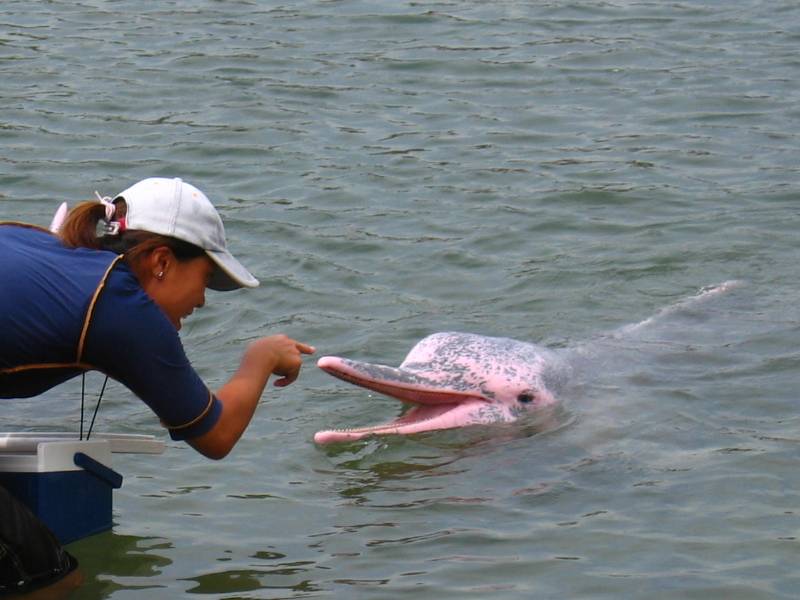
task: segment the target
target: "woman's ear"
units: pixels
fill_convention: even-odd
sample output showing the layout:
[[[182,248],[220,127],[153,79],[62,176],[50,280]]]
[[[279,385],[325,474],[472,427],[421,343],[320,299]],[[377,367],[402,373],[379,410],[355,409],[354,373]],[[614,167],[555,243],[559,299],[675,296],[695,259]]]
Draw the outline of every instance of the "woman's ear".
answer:
[[[163,280],[176,259],[171,249],[166,246],[158,246],[149,254],[147,262],[147,274],[157,280]]]

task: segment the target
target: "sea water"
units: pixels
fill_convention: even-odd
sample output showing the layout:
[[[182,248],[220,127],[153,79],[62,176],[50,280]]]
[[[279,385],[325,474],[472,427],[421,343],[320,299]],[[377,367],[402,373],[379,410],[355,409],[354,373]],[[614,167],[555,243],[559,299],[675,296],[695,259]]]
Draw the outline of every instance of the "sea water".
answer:
[[[597,361],[619,354],[572,387],[553,417],[519,424],[316,447],[311,438],[317,429],[363,425],[396,417],[401,405],[326,376],[309,357],[299,380],[286,389],[267,388],[251,426],[228,459],[208,462],[182,443],[170,442],[164,456],[115,456],[125,484],[115,493],[114,530],[70,545],[86,577],[79,598],[520,598],[795,598],[800,554],[798,371],[800,72],[800,8],[794,1],[472,1],[121,1],[29,2],[9,0],[0,7],[0,217],[46,225],[58,204],[113,194],[146,176],[179,176],[208,192],[224,218],[230,248],[263,282],[256,290],[212,293],[180,332],[189,356],[212,390],[228,380],[249,340],[281,331],[328,354],[397,365],[418,339],[434,331],[455,330],[534,341],[557,349],[594,348]],[[0,404],[4,430],[79,430],[80,384],[76,380],[37,398]],[[96,430],[166,436],[156,417],[121,385],[111,383],[100,408]],[[729,293],[631,340],[612,334],[712,285],[732,279],[742,283]],[[90,373],[86,406],[93,407],[103,378]]]

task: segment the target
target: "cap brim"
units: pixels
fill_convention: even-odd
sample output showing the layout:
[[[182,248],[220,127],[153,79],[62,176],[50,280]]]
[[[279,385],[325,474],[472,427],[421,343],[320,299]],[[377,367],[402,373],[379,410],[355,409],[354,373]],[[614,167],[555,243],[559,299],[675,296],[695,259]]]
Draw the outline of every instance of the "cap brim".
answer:
[[[219,291],[230,291],[244,287],[253,288],[259,286],[259,281],[237,260],[228,251],[212,251],[206,250],[206,253],[215,264],[216,268],[208,284],[208,288]]]

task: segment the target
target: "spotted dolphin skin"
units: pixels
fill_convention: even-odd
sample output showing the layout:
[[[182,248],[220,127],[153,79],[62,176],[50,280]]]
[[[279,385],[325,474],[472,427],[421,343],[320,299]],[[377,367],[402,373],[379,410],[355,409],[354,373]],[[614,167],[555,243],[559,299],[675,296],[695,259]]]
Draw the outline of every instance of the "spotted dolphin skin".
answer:
[[[417,343],[398,368],[328,356],[319,359],[318,366],[330,374],[348,382],[398,399],[411,405],[411,409],[395,420],[388,423],[360,428],[320,431],[313,437],[317,444],[355,440],[375,434],[409,434],[474,425],[516,421],[523,413],[554,404],[557,388],[564,377],[565,367],[552,351],[535,345],[505,338],[488,337],[466,333],[445,332],[431,335]]]
[[[314,439],[317,444],[357,440],[371,435],[392,434],[410,434],[475,425],[514,422],[527,412],[556,404],[557,395],[569,379],[580,352],[552,351],[537,345],[505,338],[488,337],[474,334],[446,332],[430,335],[416,344],[398,368],[329,356],[320,358],[317,365],[329,374],[348,382],[400,400],[412,406],[402,416],[388,423],[358,428],[325,430],[316,433]],[[702,290],[697,294],[664,309],[648,319],[622,328],[608,337],[615,338],[628,338],[660,323],[672,323],[669,319],[739,285],[738,281],[730,281]]]

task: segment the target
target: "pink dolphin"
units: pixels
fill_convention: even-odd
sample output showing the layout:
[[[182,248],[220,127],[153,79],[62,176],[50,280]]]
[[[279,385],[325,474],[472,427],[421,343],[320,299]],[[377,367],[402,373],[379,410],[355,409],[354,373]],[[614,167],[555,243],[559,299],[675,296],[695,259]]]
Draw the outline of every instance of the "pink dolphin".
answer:
[[[587,351],[579,347],[575,351],[558,354],[536,345],[505,338],[497,338],[465,333],[435,333],[418,342],[398,368],[329,356],[319,359],[318,366],[332,375],[346,381],[398,399],[411,405],[410,409],[398,418],[388,423],[360,428],[326,430],[315,433],[314,440],[320,444],[355,440],[375,434],[409,434],[474,425],[513,422],[527,412],[549,406],[556,402],[555,397]],[[669,325],[684,312],[738,286],[740,282],[729,281],[703,290],[697,294],[664,309],[648,319],[622,328],[612,335],[612,339],[633,338],[661,324]]]
[[[389,423],[352,429],[318,431],[313,438],[317,444],[357,440],[366,436],[380,434],[409,434],[474,425],[516,421],[525,412],[555,404],[554,389],[562,380],[564,367],[553,352],[535,345],[505,338],[487,337],[475,334],[446,332],[430,335],[416,344],[398,368],[328,356],[319,359],[318,366],[330,374],[346,381],[398,399],[412,406],[406,413]]]

